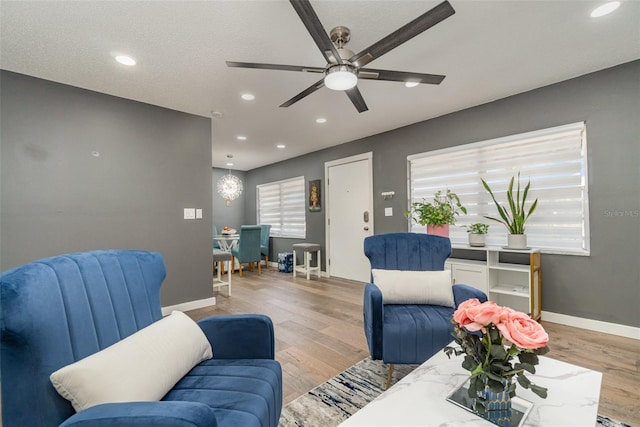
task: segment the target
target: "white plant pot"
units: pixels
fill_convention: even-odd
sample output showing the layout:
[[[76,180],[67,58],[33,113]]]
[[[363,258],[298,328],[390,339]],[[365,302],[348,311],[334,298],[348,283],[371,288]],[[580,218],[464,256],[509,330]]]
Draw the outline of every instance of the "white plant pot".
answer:
[[[486,242],[486,234],[482,234],[470,233],[468,234],[469,244],[469,245],[473,247],[484,247]]]
[[[513,249],[526,249],[527,247],[527,235],[525,234],[509,234],[508,237],[508,248]]]

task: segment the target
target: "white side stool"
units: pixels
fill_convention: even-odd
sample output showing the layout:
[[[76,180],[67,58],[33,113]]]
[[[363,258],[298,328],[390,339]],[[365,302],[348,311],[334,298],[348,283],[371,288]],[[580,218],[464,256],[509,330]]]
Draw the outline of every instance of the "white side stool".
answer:
[[[213,251],[213,261],[215,265],[217,262],[217,282],[214,278],[213,288],[214,290],[221,287],[228,286],[228,296],[231,296],[231,269],[229,264],[227,269],[228,273],[227,281],[223,281],[221,274],[222,267],[224,262],[230,262],[232,259],[232,254],[226,251],[215,249]]]
[[[305,273],[308,281],[310,278],[310,274],[315,273],[319,279],[321,275],[321,248],[320,244],[308,243],[293,244],[293,277],[296,278],[296,272]],[[297,265],[296,251],[302,251],[304,260],[303,264]],[[312,268],[311,264],[312,252],[316,252],[316,266]]]

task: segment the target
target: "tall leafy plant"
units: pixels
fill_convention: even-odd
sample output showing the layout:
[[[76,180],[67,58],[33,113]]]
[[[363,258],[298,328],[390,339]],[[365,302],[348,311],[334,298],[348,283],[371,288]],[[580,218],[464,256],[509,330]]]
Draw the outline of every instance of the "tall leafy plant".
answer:
[[[521,195],[520,176],[520,172],[518,172],[517,179],[517,188],[514,199],[514,194],[513,190],[515,177],[512,177],[509,183],[507,194],[508,209],[497,201],[491,189],[484,179],[481,179],[483,186],[490,194],[497,208],[500,218],[485,216],[485,218],[502,223],[506,227],[510,234],[524,234],[526,222],[533,213],[537,207],[538,199],[533,202],[527,212],[525,205],[530,186],[530,179]]]

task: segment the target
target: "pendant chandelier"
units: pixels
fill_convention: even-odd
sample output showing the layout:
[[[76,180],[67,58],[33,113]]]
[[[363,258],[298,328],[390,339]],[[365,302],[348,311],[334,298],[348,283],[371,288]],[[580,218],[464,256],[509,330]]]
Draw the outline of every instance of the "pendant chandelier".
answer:
[[[243,188],[243,184],[241,180],[236,176],[231,174],[231,170],[230,169],[228,175],[223,175],[217,182],[217,190],[220,195],[225,199],[225,204],[227,207],[231,206],[231,202],[240,196],[242,192]]]

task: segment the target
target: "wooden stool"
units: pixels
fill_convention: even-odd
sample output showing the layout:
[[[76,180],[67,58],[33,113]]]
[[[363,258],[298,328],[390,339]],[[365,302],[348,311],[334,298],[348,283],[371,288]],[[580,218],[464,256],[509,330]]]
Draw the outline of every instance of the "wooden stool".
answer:
[[[305,273],[308,281],[312,272],[316,274],[319,279],[321,275],[321,248],[320,244],[308,243],[293,244],[293,277],[296,277],[296,272]],[[304,262],[300,265],[297,265],[296,251],[303,251]],[[311,264],[312,252],[316,252],[317,258],[316,266],[312,268]]]
[[[231,276],[232,270],[229,265],[228,272],[228,276],[227,281],[222,281],[222,271],[224,267],[224,262],[232,261],[232,256],[230,252],[214,249],[213,252],[213,261],[215,265],[217,262],[217,283],[214,278],[213,286],[214,290],[221,287],[228,286],[228,296],[231,296]]]

